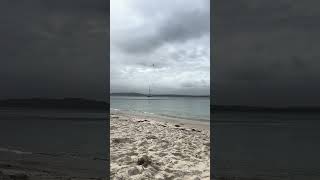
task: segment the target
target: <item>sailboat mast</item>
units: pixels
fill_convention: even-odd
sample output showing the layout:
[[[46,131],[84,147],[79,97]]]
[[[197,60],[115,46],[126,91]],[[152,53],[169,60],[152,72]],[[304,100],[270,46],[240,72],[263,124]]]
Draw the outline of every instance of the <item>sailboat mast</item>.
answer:
[[[151,86],[150,88],[151,84],[151,81],[149,84],[149,92],[148,97],[151,97]],[[154,63],[152,66],[153,70],[154,68]]]

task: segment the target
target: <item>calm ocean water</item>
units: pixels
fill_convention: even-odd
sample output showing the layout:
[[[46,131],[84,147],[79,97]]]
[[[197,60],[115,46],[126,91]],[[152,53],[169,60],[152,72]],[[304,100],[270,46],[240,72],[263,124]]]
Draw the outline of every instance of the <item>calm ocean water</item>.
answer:
[[[141,97],[115,96],[111,96],[110,105],[112,109],[116,109],[128,111],[158,115],[170,117],[180,118],[196,120],[209,121],[210,119],[210,106],[209,108],[210,101],[210,97],[148,97]]]
[[[292,180],[309,179],[320,179],[320,142],[320,114],[304,114],[286,113],[282,114],[268,113],[225,113],[219,112],[213,115],[214,128],[213,132],[215,152],[216,175],[224,177],[254,177],[258,179],[265,179],[269,180],[278,179]]]
[[[0,161],[11,156],[14,157],[13,161],[17,160],[15,156],[19,156],[18,159],[24,158],[31,162],[39,162],[45,159],[52,158],[48,161],[52,162],[56,160],[62,162],[79,162],[77,160],[81,160],[83,169],[87,169],[94,174],[101,175],[105,174],[104,166],[106,157],[106,149],[107,145],[106,138],[106,130],[107,116],[106,112],[89,112],[57,110],[48,110],[28,109],[26,110],[0,109]],[[43,155],[42,160],[38,158]],[[74,168],[78,165],[72,165]]]

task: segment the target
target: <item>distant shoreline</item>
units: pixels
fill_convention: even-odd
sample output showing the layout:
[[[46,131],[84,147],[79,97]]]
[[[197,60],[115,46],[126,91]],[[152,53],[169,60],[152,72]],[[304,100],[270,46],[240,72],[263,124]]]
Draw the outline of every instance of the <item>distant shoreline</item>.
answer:
[[[152,97],[210,97],[210,95],[186,95],[180,94],[182,95],[176,94],[152,94]],[[110,93],[110,96],[134,96],[145,97],[149,96],[147,94],[137,93]]]
[[[320,113],[320,107],[312,106],[298,106],[278,107],[273,107],[253,106],[248,106],[230,105],[211,105],[210,108],[211,112],[256,112],[261,112],[280,113]]]
[[[36,98],[32,98],[30,99],[12,99],[0,100],[0,108],[12,108],[19,109],[21,108],[26,109],[24,108],[33,109],[61,109],[80,110],[104,110],[104,111],[108,110],[110,106],[108,102],[102,101],[93,100],[78,98],[68,98],[58,99]]]

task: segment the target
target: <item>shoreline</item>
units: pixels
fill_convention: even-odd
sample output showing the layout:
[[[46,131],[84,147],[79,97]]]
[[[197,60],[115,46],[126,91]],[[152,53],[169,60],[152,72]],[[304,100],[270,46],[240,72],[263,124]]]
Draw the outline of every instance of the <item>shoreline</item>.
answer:
[[[177,117],[172,117],[154,114],[148,114],[140,112],[131,112],[123,110],[118,110],[110,109],[110,115],[115,114],[122,115],[120,116],[125,116],[128,118],[130,118],[132,116],[143,119],[153,119],[153,120],[165,123],[174,124],[178,124],[187,128],[193,128],[197,129],[206,130],[210,131],[210,120],[208,120],[188,119]],[[111,120],[111,115],[110,118]]]
[[[59,112],[36,109],[34,111],[24,110],[18,111],[12,110],[1,111],[0,115],[1,121],[0,132],[0,179],[31,179],[29,180],[56,179],[74,180],[79,179],[105,179],[107,173],[106,168],[107,157],[104,151],[107,144],[105,130],[107,119],[105,114],[98,114],[85,111],[80,113],[72,111],[59,111]],[[95,119],[102,117],[106,117],[104,121]]]
[[[111,179],[155,179],[157,180],[172,179],[176,180],[181,179],[191,180],[210,179],[210,131],[209,123],[205,124],[201,124],[181,119],[159,118],[161,117],[139,115],[128,113],[121,111],[111,111],[110,120],[110,151]]]
[[[95,160],[81,159],[61,157],[54,157],[46,155],[34,154],[18,154],[10,152],[0,152],[0,179],[12,180],[19,179],[24,180],[22,179],[39,180],[46,179],[51,180],[55,179],[68,180],[79,180],[92,179],[101,180],[106,178],[99,169],[95,169],[95,170],[88,168],[88,164],[92,165],[92,167],[100,167],[104,165],[105,161],[98,162]],[[99,173],[101,176],[98,176]]]

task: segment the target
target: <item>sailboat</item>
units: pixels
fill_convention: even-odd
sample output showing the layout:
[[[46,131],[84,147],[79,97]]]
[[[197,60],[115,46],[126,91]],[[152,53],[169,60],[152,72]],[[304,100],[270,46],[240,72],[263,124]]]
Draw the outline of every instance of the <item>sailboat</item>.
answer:
[[[152,97],[150,87],[149,85],[149,95],[148,93],[147,97]]]
[[[152,97],[151,92],[150,83],[149,86],[149,95],[148,93],[147,97]],[[154,64],[152,66],[154,69]]]

